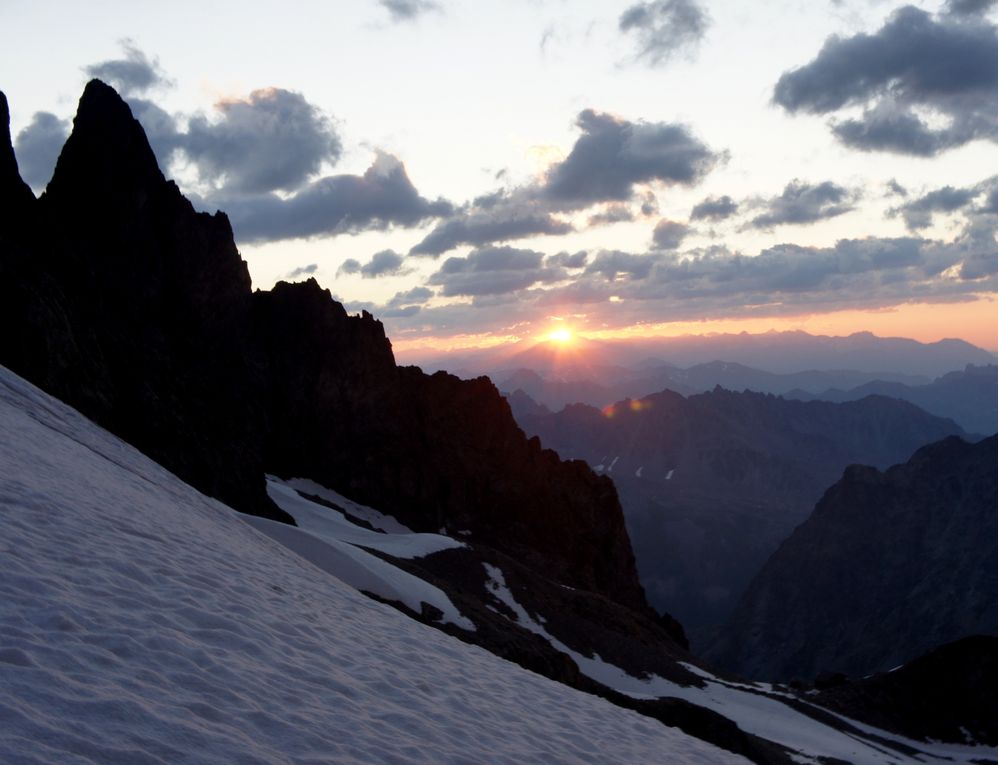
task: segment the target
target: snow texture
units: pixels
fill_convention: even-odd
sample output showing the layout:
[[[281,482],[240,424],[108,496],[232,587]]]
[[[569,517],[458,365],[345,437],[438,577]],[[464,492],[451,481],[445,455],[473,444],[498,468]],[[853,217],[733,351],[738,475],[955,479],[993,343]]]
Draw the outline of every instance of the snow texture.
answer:
[[[163,765],[167,763],[318,764],[498,763],[736,763],[744,760],[654,721],[540,677],[410,619],[394,609],[364,597],[241,520],[235,512],[206,497],[71,410],[0,367],[0,707],[0,761],[6,765]]]

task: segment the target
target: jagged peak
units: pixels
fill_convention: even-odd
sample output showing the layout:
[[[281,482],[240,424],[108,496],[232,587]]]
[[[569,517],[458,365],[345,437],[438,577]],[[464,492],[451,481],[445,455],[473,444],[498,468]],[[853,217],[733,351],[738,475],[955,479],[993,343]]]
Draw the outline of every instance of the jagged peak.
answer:
[[[72,132],[60,154],[53,177],[44,195],[50,202],[64,200],[85,207],[101,206],[110,194],[120,204],[123,198],[137,192],[147,192],[166,182],[142,126],[134,117],[128,105],[113,88],[95,78],[87,84],[79,102]]]
[[[6,95],[0,90],[0,208],[14,211],[10,219],[16,219],[17,209],[31,203],[35,199],[30,189],[21,178],[10,134],[10,115]]]

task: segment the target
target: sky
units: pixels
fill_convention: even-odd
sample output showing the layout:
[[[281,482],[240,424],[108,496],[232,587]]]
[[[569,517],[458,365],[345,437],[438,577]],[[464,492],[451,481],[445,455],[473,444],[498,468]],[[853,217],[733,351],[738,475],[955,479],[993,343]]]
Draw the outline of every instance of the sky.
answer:
[[[409,354],[537,337],[562,327],[595,337],[798,328],[832,335],[865,330],[926,340],[957,336],[998,351],[998,26],[998,1],[776,0],[763,4],[724,0],[508,0],[500,3],[417,0],[173,3],[1,1],[0,6],[0,87],[10,100],[12,133],[23,177],[42,193],[86,81],[97,76],[118,88],[146,129],[161,164],[200,210],[227,212],[256,287],[266,289],[279,280],[316,279],[352,311],[369,310],[383,321],[397,351]]]

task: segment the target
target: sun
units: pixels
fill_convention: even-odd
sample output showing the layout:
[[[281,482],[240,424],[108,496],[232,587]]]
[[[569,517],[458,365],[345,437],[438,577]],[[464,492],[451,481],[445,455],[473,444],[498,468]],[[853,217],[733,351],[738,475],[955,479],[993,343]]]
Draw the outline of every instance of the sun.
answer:
[[[572,330],[562,327],[549,332],[546,338],[549,341],[561,345],[565,345],[571,342],[573,338]]]

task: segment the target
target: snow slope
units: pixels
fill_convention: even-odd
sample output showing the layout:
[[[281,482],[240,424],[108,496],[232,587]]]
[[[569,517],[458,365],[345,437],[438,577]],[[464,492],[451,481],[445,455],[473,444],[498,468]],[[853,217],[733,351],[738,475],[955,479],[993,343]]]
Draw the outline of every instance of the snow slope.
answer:
[[[149,765],[157,763],[730,763],[746,761],[641,716],[547,680],[458,641],[367,598],[243,522],[233,511],[206,497],[71,410],[0,367],[0,689],[0,761],[6,765],[99,763]]]

